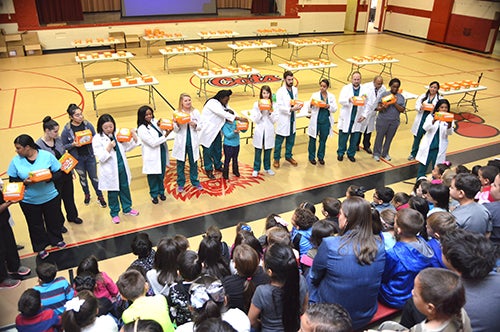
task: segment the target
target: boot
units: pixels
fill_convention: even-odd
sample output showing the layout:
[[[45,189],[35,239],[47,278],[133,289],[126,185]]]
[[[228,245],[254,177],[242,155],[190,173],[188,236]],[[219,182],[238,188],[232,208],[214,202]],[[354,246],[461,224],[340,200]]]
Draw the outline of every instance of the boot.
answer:
[[[233,173],[236,177],[240,177],[239,169],[237,164],[233,166]]]
[[[223,173],[223,178],[226,180],[230,179],[229,178],[229,172],[227,168],[225,168],[222,173]]]

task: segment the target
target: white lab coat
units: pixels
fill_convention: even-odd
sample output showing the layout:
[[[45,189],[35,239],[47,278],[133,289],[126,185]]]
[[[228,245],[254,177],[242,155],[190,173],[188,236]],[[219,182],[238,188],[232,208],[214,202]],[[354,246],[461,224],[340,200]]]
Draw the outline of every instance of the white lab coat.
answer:
[[[199,158],[199,133],[202,129],[201,122],[201,117],[200,113],[196,108],[189,113],[191,117],[191,121],[197,124],[196,128],[191,127],[189,123],[187,124],[178,124],[174,121],[174,131],[176,134],[172,151],[172,157],[176,159],[176,160],[185,161],[186,155],[186,143],[187,131],[189,127],[191,139],[191,147],[195,163]]]
[[[307,134],[315,139],[317,136],[317,120],[320,108],[316,106],[312,106],[309,102],[309,108],[311,116],[309,124],[307,131]],[[334,124],[333,113],[337,111],[337,105],[335,96],[327,91],[327,99],[325,102],[329,105],[329,109],[330,115],[329,114],[330,125],[330,129],[329,136],[333,136],[333,126]],[[321,100],[321,90],[312,94],[311,99]]]
[[[143,174],[162,174],[161,163],[161,146],[164,145],[166,149],[166,157],[167,165],[169,165],[169,160],[168,147],[166,143],[165,131],[161,130],[156,124],[158,120],[152,119],[150,126],[142,125],[138,127],[137,132],[138,137],[141,139],[142,143],[141,147],[142,151],[143,166],[142,171]],[[163,133],[160,137],[157,130],[153,128],[153,126]]]
[[[260,149],[273,149],[275,142],[275,134],[274,123],[276,123],[278,116],[277,111],[271,112],[267,110],[261,111],[258,106],[258,102],[255,102],[252,109],[250,113],[250,120],[254,123],[253,142],[253,147]],[[264,141],[264,147],[262,142]]]
[[[425,165],[427,162],[430,146],[435,134],[439,133],[439,146],[436,164],[443,163],[446,159],[446,152],[448,144],[448,136],[453,134],[454,130],[454,121],[449,129],[448,124],[443,121],[436,121],[433,125],[432,122],[434,117],[433,114],[429,114],[424,123],[423,128],[426,132],[422,139],[416,156],[416,160]]]
[[[382,85],[375,95],[375,87],[373,81],[368,83],[364,84],[364,90],[367,96],[365,108],[367,114],[366,119],[362,124],[361,131],[362,132],[372,133],[375,129],[375,124],[377,113],[376,109],[378,105],[378,96],[379,96],[386,91],[386,88]]]
[[[426,111],[422,110],[421,111],[422,104],[422,100],[425,96],[425,92],[417,98],[415,104],[416,115],[413,124],[411,128],[411,131],[414,136],[416,136],[418,132],[418,128],[424,112]],[[435,106],[437,104],[438,100],[442,98],[439,94],[437,94],[432,101],[432,104]],[[427,103],[427,100],[424,101]]]
[[[290,136],[292,133],[290,133],[290,127],[291,107],[290,103],[291,99],[289,94],[285,85],[277,89],[276,96],[276,101],[273,106],[275,107],[275,112],[278,112],[276,126],[276,134],[283,136]],[[298,92],[297,88],[292,86],[292,93],[294,97],[293,99],[298,99]],[[296,121],[293,121],[293,133],[295,133],[296,129]]]
[[[214,99],[209,99],[205,105],[202,111],[201,118],[201,124],[202,128],[199,134],[199,143],[203,146],[209,148],[221,130],[226,120],[233,122],[236,118],[236,114],[231,114],[225,110],[231,107],[228,106],[224,107],[218,100]]]
[[[119,191],[119,183],[118,164],[116,152],[113,148],[109,153],[106,149],[110,142],[110,138],[104,134],[96,134],[93,138],[92,145],[94,153],[99,164],[98,173],[99,184],[98,186],[100,190],[107,191]],[[119,150],[121,154],[128,179],[128,184],[130,184],[131,178],[131,174],[125,153],[135,148],[138,144],[133,139],[129,142],[125,143],[116,142],[116,146]]]
[[[341,108],[338,120],[338,129],[344,132],[344,133],[348,133],[353,105],[349,100],[350,98],[354,96],[353,87],[352,83],[344,86],[341,91],[339,97],[339,101]],[[362,116],[367,117],[366,106],[366,101],[364,106],[357,106],[357,113],[352,127],[351,132],[360,132],[366,119],[361,123],[356,120]],[[366,94],[365,89],[361,84],[360,89],[359,96]]]

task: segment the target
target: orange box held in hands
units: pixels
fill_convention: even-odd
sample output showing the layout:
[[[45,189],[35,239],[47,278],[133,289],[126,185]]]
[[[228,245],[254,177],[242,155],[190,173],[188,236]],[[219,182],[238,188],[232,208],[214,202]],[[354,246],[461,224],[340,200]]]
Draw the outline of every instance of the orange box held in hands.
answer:
[[[42,170],[33,171],[29,172],[29,179],[34,183],[46,181],[51,179],[52,178],[52,174],[50,170],[48,169],[40,169]]]
[[[248,130],[249,124],[248,122],[238,121],[237,120],[236,125],[237,130],[241,131],[245,131]]]
[[[3,189],[3,196],[5,201],[14,201],[12,202],[23,200],[24,196],[25,187],[23,182],[12,182],[7,184],[6,184]]]
[[[363,106],[365,105],[366,97],[362,96],[354,96],[352,97],[353,101],[353,105],[358,106]]]
[[[293,106],[297,105],[300,109],[301,108],[304,106],[304,102],[299,100],[292,99],[290,102],[290,105]]]
[[[327,106],[326,102],[322,101],[323,100],[312,99],[311,101],[311,105],[314,106],[322,108],[325,108]]]
[[[381,99],[381,102],[385,105],[391,105],[396,103],[397,99],[393,94],[389,94]]]
[[[271,110],[272,106],[272,103],[270,99],[260,99],[258,103],[258,106],[261,111],[264,110]]]
[[[61,157],[59,160],[59,161],[61,164],[61,171],[65,172],[67,174],[71,172],[74,168],[78,162],[79,161],[70,154],[71,153],[65,152]]]
[[[172,120],[168,119],[160,119],[158,123],[160,128],[160,129],[169,131],[173,130],[173,124]]]
[[[174,111],[173,116],[174,114],[174,120],[179,124],[186,124],[190,122],[191,120],[190,114],[183,112],[178,111]]]
[[[91,144],[93,136],[91,131],[89,129],[85,129],[85,130],[75,132],[75,141],[79,147],[80,146]]]
[[[132,133],[130,129],[126,128],[121,128],[117,133],[116,138],[118,142],[130,142],[132,138]]]
[[[426,103],[422,103],[421,110],[426,111],[433,111],[434,109],[434,105],[432,104]]]
[[[436,112],[434,115],[434,119],[437,121],[452,122],[454,119],[454,115],[453,113],[445,112]]]

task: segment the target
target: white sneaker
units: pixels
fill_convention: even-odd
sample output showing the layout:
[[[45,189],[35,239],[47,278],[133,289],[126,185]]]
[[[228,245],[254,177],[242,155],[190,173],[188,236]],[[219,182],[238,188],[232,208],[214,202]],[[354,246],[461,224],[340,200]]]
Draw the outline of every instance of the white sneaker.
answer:
[[[258,177],[258,171],[255,171],[255,169],[252,173],[252,177]]]
[[[271,176],[274,176],[276,173],[271,169],[265,171]]]
[[[387,156],[383,157],[386,161],[391,161],[391,159],[390,155],[385,155]]]
[[[380,157],[379,156],[375,156],[375,154],[373,157],[375,161],[379,162],[380,161]]]

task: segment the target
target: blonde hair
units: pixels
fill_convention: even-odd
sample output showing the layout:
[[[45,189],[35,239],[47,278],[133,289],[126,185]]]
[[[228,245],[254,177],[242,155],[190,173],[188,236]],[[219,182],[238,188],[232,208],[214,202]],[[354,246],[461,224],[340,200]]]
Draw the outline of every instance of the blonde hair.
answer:
[[[185,93],[181,93],[179,98],[179,102],[178,109],[179,111],[183,111],[182,103],[183,99],[184,98],[186,97],[191,98],[191,96],[189,94]],[[191,104],[191,107],[189,111],[193,111],[194,109],[194,108]]]

